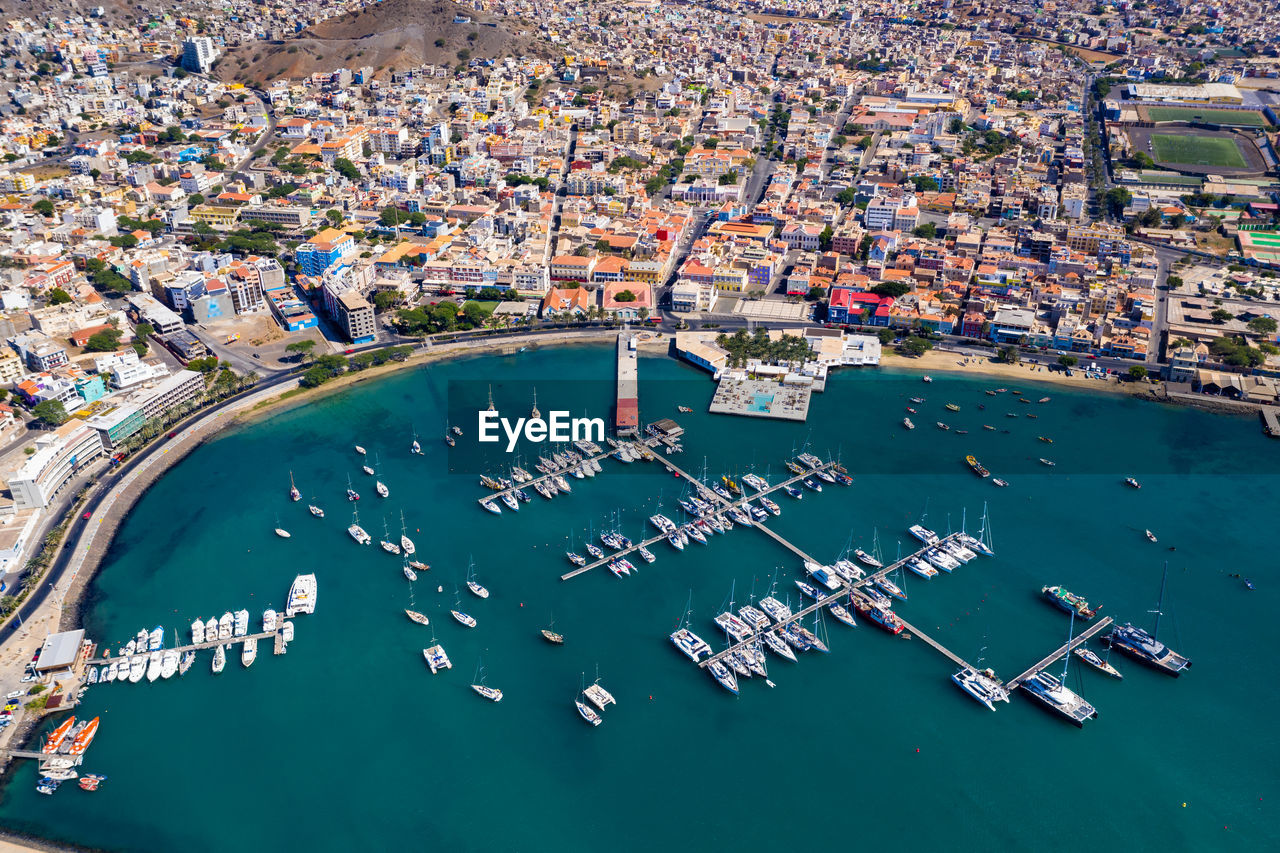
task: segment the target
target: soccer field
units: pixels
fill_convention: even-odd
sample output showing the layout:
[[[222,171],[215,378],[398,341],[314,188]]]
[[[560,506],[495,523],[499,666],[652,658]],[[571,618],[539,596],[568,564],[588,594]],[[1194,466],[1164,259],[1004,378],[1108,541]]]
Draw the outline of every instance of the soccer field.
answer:
[[[1245,168],[1247,164],[1233,139],[1222,137],[1210,137],[1158,134],[1152,134],[1153,158],[1158,162],[1187,165]]]
[[[1262,127],[1265,123],[1263,116],[1255,111],[1230,110],[1190,107],[1153,107],[1146,108],[1150,120],[1156,122],[1174,121],[1187,122],[1197,121],[1230,126]]]

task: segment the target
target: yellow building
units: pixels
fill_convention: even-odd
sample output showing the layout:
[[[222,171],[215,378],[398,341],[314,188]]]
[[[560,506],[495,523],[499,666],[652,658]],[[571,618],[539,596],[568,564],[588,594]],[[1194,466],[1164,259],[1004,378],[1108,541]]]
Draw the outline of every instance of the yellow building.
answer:
[[[220,230],[226,230],[232,228],[239,218],[240,208],[231,206],[201,205],[190,210],[190,215],[193,220],[203,222],[213,228]]]

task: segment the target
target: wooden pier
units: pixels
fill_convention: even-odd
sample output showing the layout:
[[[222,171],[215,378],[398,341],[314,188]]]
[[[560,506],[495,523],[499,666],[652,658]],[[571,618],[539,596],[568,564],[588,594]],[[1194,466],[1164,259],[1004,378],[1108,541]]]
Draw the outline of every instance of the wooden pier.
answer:
[[[915,638],[921,639],[928,645],[960,667],[976,668],[936,640],[926,634],[917,627],[906,621],[895,610],[895,613],[904,626],[904,631],[909,632]]]
[[[1013,690],[1022,682],[1050,665],[1063,656],[1069,653],[1109,626],[1113,621],[1111,617],[1105,617],[1098,622],[1088,628],[1079,635],[1071,639],[1069,643],[1065,644],[1008,682],[1006,686],[1009,690]]]
[[[711,488],[664,456],[654,453],[654,459],[698,489],[705,489],[721,508],[714,514],[722,514],[732,508],[740,508],[743,503],[772,493],[799,482],[812,475],[817,470],[828,470],[836,463],[830,462],[791,477],[762,491],[748,496],[745,491],[738,497],[729,500],[711,490]],[[667,538],[667,534],[660,534],[635,543],[631,547],[620,550],[563,574],[560,580],[568,580],[599,567],[607,565],[615,559],[626,556],[642,547],[647,547]],[[757,528],[803,559],[820,563],[784,538],[755,521],[749,526]],[[651,449],[656,440],[651,438],[640,442]],[[708,544],[716,533],[708,533]]]
[[[221,645],[232,645],[242,643],[249,639],[262,640],[278,637],[274,652],[282,655],[284,646],[282,630],[267,632],[262,632],[233,637],[225,640],[219,640],[173,647],[168,647],[158,651],[175,651],[181,654],[190,651],[197,651],[211,649]],[[129,660],[130,655],[90,659],[85,661],[85,666],[97,666],[106,665],[123,660]],[[150,651],[134,654],[150,655]]]
[[[853,590],[873,584],[875,580],[896,570],[912,559],[919,557],[925,552],[958,537],[958,533],[943,537],[933,544],[925,546],[888,566],[851,584],[841,584],[839,588],[796,612],[789,618],[773,624],[768,630],[799,621],[816,611],[832,604],[843,603]],[[730,654],[748,646],[753,646],[757,641],[755,631],[749,639],[737,642],[699,662],[700,668],[719,661]],[[932,639],[920,635],[929,643],[949,657],[963,664],[963,660]],[[904,621],[905,628],[918,633]]]

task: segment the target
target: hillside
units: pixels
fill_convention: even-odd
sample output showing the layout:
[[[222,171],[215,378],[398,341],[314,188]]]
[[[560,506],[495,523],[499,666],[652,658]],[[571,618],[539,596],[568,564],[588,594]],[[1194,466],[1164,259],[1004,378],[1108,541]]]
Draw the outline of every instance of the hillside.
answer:
[[[234,50],[217,65],[216,72],[221,79],[260,85],[282,77],[294,79],[339,68],[374,67],[378,76],[424,64],[452,64],[460,61],[459,51],[468,51],[471,58],[487,59],[515,55],[548,56],[546,44],[516,31],[521,26],[512,19],[495,18],[471,12],[447,0],[385,0],[379,4],[323,22],[284,42],[243,46]],[[454,23],[455,16],[472,17],[471,24]]]

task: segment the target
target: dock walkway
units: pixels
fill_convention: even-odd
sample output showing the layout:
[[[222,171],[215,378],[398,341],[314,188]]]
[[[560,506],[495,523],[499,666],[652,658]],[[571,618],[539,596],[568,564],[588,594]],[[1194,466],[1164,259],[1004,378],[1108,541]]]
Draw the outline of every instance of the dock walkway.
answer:
[[[787,619],[775,623],[768,630],[799,621],[816,611],[831,604],[840,603],[855,589],[870,585],[877,579],[897,570],[910,560],[919,557],[925,552],[959,536],[958,532],[941,538],[932,545],[927,545],[871,575],[866,576],[852,584],[841,584],[839,588],[798,611]],[[754,632],[749,639],[737,642],[699,662],[698,666],[703,667],[720,660],[732,653],[755,644],[757,640]],[[937,642],[921,634],[922,639],[952,659],[964,665],[964,661]],[[905,627],[915,633],[920,633],[903,621]]]
[[[1060,658],[1086,642],[1095,635],[1110,625],[1113,621],[1111,617],[1104,617],[1103,619],[1091,626],[1079,635],[1030,667],[1007,683],[1007,689],[1012,690],[1025,680],[1053,663]]]
[[[162,649],[159,651],[176,651],[180,653],[210,649],[214,648],[220,645],[231,645],[241,643],[250,639],[262,640],[275,637],[282,634],[281,630],[244,635],[223,640],[218,640],[196,644],[190,644]],[[122,660],[126,660],[131,656],[117,656],[85,660],[85,666],[96,666],[107,665]],[[145,652],[141,654],[150,654],[150,652]]]
[[[719,505],[721,512],[740,507],[742,503],[767,495],[803,480],[817,470],[827,470],[836,464],[829,462],[815,469],[808,470],[752,495],[743,494],[729,501],[709,489],[711,487],[685,471],[665,456],[655,453],[653,458],[671,471],[695,486],[705,488]],[[660,534],[635,543],[630,547],[613,553],[563,574],[560,580],[569,580],[633,552],[666,539],[668,534]],[[796,546],[756,521],[750,526],[758,529],[804,559],[819,563]],[[647,439],[642,443],[651,448],[657,441],[653,439]]]

